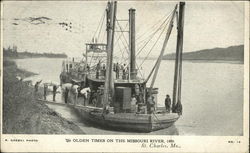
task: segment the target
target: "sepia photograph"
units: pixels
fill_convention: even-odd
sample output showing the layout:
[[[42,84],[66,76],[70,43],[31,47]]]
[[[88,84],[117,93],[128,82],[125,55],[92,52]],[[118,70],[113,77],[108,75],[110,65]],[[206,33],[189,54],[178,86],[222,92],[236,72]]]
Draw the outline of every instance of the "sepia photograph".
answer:
[[[244,121],[249,119],[248,110],[249,103],[244,92],[249,91],[245,84],[249,82],[245,75],[249,72],[249,52],[248,44],[249,35],[245,34],[249,20],[246,9],[247,2],[240,1],[117,1],[1,1],[1,45],[2,52],[1,83],[2,95],[1,103],[2,135],[49,136],[78,136],[83,135],[102,136],[144,136],[148,135],[157,136],[233,136],[244,137],[249,126]],[[5,139],[6,143],[13,139]]]

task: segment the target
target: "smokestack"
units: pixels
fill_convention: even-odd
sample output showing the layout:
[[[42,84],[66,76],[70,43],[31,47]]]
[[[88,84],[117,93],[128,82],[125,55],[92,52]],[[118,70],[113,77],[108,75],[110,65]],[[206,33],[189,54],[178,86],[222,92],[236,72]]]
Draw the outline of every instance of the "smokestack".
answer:
[[[135,67],[136,62],[135,55],[135,9],[131,8],[130,10],[129,8],[129,43],[130,59],[130,77],[131,79],[135,79],[137,74],[136,65]]]

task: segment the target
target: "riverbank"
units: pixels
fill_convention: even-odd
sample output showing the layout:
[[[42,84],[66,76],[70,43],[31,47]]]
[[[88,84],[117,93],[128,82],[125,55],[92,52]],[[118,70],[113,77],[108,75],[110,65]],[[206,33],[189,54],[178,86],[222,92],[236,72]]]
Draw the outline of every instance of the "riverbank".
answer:
[[[4,60],[3,63],[3,133],[6,134],[84,134],[84,132],[76,125],[72,122],[67,120],[51,109],[46,105],[36,100],[37,98],[42,96],[41,93],[35,95],[33,87],[27,82],[20,81],[17,76],[21,78],[25,78],[32,75],[36,75],[34,73],[23,70],[18,69],[14,61],[10,60]]]

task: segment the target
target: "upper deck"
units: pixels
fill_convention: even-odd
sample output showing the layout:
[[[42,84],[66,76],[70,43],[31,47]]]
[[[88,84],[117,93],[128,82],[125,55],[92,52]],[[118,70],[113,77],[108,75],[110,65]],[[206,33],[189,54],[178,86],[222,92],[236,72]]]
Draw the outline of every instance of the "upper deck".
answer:
[[[103,52],[107,52],[107,45],[103,43],[86,43],[86,50],[87,54],[89,52],[94,52],[98,53]]]
[[[123,75],[121,71],[119,74],[120,78],[116,78],[116,74],[114,71],[113,75],[114,83],[117,84],[135,84],[139,83],[140,84],[145,82],[146,81],[142,78],[136,77],[138,78],[132,79],[128,78],[128,76],[121,76]],[[87,79],[90,81],[101,83],[104,83],[105,81],[105,75],[103,70],[99,72],[98,78],[96,72],[97,71],[92,71],[94,70],[87,72],[88,76],[87,74]]]

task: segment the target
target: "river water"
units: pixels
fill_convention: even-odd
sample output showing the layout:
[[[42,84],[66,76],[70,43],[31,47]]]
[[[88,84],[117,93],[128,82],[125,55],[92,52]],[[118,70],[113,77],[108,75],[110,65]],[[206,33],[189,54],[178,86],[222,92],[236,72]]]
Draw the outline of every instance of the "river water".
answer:
[[[183,63],[182,88],[182,96],[183,114],[179,120],[170,128],[145,134],[161,135],[199,135],[224,136],[243,135],[243,83],[244,65],[242,64],[230,62],[219,62],[185,61]],[[40,78],[45,82],[52,82],[59,83],[59,76],[61,69],[61,64],[63,59],[35,58],[21,59],[16,60],[18,67],[39,74],[30,78],[28,78],[34,81]],[[158,101],[158,105],[164,106],[164,100],[166,93],[172,96],[174,61],[162,61],[156,81],[154,86],[159,88]],[[146,133],[136,133],[115,131],[94,127],[86,123],[71,109],[65,106],[47,105],[56,111],[65,118],[76,123],[86,134],[144,134]],[[149,73],[154,64],[154,60],[148,60],[143,63],[143,68],[139,74],[146,77]],[[60,99],[60,95],[56,98]]]

